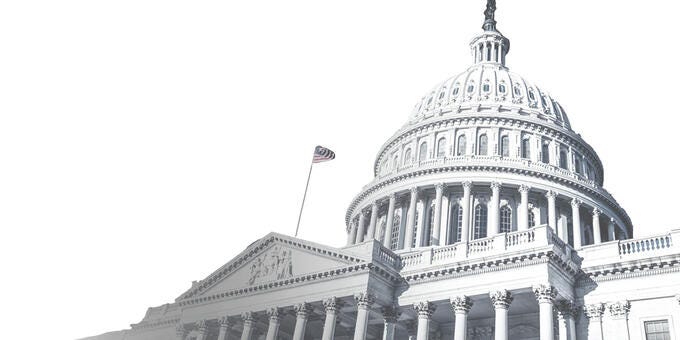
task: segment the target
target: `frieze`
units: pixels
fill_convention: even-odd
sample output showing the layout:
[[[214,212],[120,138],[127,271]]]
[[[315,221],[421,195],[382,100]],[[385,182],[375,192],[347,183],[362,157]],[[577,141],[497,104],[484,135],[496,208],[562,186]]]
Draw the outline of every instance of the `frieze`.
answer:
[[[252,285],[256,283],[286,279],[294,276],[293,275],[292,250],[281,246],[282,245],[276,245],[271,250],[255,259],[254,259],[250,269],[250,274],[248,282],[248,285]]]

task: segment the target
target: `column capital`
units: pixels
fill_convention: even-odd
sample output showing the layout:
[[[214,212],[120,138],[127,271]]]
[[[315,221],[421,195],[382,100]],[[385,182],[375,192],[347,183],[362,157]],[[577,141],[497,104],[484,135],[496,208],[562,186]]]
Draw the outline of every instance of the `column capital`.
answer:
[[[419,191],[418,187],[413,187],[409,189],[411,190],[410,191],[411,195],[417,195]]]
[[[308,317],[311,312],[312,312],[312,308],[310,304],[309,304],[305,302],[297,304],[294,307],[295,312],[298,317]]]
[[[557,290],[553,286],[541,284],[533,287],[533,291],[539,303],[553,303],[557,295]]]
[[[462,295],[460,296],[452,297],[450,300],[451,306],[454,313],[468,313],[470,310],[473,304],[471,300],[468,296]]]
[[[550,190],[545,193],[546,198],[553,199],[557,197],[558,195],[558,193],[557,192],[553,190]]]
[[[361,213],[360,211],[361,216],[359,217],[362,217],[367,218],[370,214],[370,210],[366,209],[362,209]]]
[[[573,301],[567,300],[560,300],[562,301],[558,301],[556,308],[558,313],[558,316],[562,319],[566,319],[575,317],[577,314],[578,309],[577,308]]]
[[[493,190],[500,190],[502,186],[502,183],[498,182],[491,182],[490,187]]]
[[[583,203],[580,199],[576,198],[573,198],[570,203],[572,207],[577,208]]]
[[[341,308],[342,308],[344,304],[342,301],[335,297],[331,297],[324,300],[323,299],[323,304],[325,308],[326,313],[331,312],[336,312]]]
[[[371,208],[373,209],[377,209],[379,206],[380,202],[381,201],[377,199],[375,200],[371,203]]]
[[[470,190],[472,187],[473,183],[470,181],[465,181],[461,183],[465,191],[466,190]]]
[[[442,182],[440,182],[435,184],[435,190],[440,191],[444,192],[443,191],[445,188],[446,190],[446,185]]]
[[[175,327],[175,332],[178,337],[183,338],[183,337],[186,333],[186,330],[184,324],[180,323],[178,323]]]
[[[281,312],[281,309],[277,307],[273,307],[266,310],[266,313],[270,320],[278,320],[280,316]]]
[[[357,306],[361,308],[367,308],[375,302],[375,299],[373,295],[367,292],[359,292],[354,295],[355,301],[357,302]]]
[[[381,308],[381,310],[385,323],[396,323],[398,318],[401,316],[401,312],[398,306],[386,306]]]
[[[596,318],[600,318],[603,316],[605,309],[605,305],[601,303],[597,303],[595,304],[589,304],[584,306],[584,314],[585,314],[587,318],[591,319]]]
[[[608,310],[610,315],[615,318],[622,318],[627,317],[631,307],[630,302],[626,300],[622,300],[624,301],[619,301],[607,304],[607,308]]]
[[[593,217],[597,218],[598,217],[602,214],[602,211],[597,208],[594,208],[592,212],[593,216]]]
[[[242,318],[244,322],[253,322],[254,320],[254,316],[252,312],[244,312],[241,314],[241,318]]]
[[[196,329],[200,332],[205,332],[207,329],[207,324],[206,320],[200,320],[195,323],[195,325]]]
[[[512,294],[507,290],[499,290],[490,293],[489,295],[492,303],[496,309],[508,309],[510,305],[513,300]]]
[[[219,319],[219,323],[220,327],[226,327],[228,328],[233,326],[234,324],[233,319],[227,316],[224,316]]]
[[[532,188],[527,185],[523,184],[519,186],[518,191],[523,194],[528,193],[530,190]]]
[[[396,193],[392,192],[394,193],[390,193],[387,198],[388,198],[388,200],[392,201],[396,201],[396,197],[397,197]]]
[[[436,310],[436,305],[428,301],[424,301],[422,302],[414,303],[413,305],[414,309],[418,314],[419,318],[420,316],[424,316],[429,319]]]

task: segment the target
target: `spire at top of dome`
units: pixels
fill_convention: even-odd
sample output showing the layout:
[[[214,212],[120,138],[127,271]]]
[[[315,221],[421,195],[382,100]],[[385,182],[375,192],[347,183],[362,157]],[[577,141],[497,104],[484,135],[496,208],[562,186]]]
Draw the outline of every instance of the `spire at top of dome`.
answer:
[[[487,4],[486,9],[484,12],[485,16],[485,20],[483,25],[482,28],[486,31],[497,31],[496,28],[495,14],[496,8],[496,1],[494,0],[487,0]]]

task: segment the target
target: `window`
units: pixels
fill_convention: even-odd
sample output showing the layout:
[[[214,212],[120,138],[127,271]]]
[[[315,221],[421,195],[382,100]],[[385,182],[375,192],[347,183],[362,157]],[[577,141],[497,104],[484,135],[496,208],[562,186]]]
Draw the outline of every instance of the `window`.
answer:
[[[547,108],[548,107],[547,100],[545,96],[541,96],[541,98],[543,106]]]
[[[504,83],[500,83],[498,88],[499,92],[504,94],[506,91],[506,87]]]
[[[423,161],[427,159],[427,157],[428,147],[426,142],[425,142],[420,145],[419,154],[419,161]]]
[[[466,147],[466,139],[465,135],[462,135],[458,137],[458,145],[457,154],[458,156],[465,155]]]
[[[490,92],[490,85],[487,83],[486,82],[483,86],[483,91],[486,93]]]
[[[398,161],[399,163],[399,156],[397,155],[395,155],[393,161],[393,167],[394,169],[398,168],[399,164]]]
[[[470,83],[468,86],[467,91],[468,93],[472,93],[474,90],[474,83]]]
[[[535,215],[533,211],[531,209],[528,214],[528,224],[530,228],[531,228],[535,227],[536,223],[535,219]]]
[[[475,208],[474,236],[474,239],[485,238],[487,235],[487,207],[479,203]]]
[[[484,155],[484,156],[488,154],[488,138],[486,134],[482,134],[479,138],[479,155]]]
[[[434,98],[431,96],[430,96],[427,102],[427,106],[429,106],[432,102]]]
[[[427,239],[423,241],[426,246],[431,246],[432,244],[433,235],[434,229],[434,210],[435,210],[434,206],[435,202],[433,201],[430,206],[428,212],[427,216],[428,222],[426,225],[427,227],[427,233],[424,235],[428,238]]]
[[[525,138],[522,140],[521,151],[522,158],[528,159],[531,157],[530,146],[531,142],[529,138]]]
[[[582,164],[579,156],[576,156],[575,161],[575,169],[576,173],[581,174],[582,172]]]
[[[442,92],[440,92],[438,99],[441,100],[444,98],[446,89],[443,89]]]
[[[459,89],[459,84],[456,84],[455,88],[454,89],[452,94],[454,95],[452,96],[457,96],[459,92],[460,88]]]
[[[560,157],[559,164],[560,162],[560,167],[564,169],[568,169],[568,161],[567,152],[565,149],[561,149],[560,152]]]
[[[515,96],[519,96],[521,95],[521,91],[520,87],[518,83],[517,82],[514,86],[514,91],[513,89]]]
[[[646,340],[671,340],[668,320],[657,320],[655,321],[645,321],[644,325]]]
[[[529,92],[529,98],[533,101],[535,101],[536,97],[535,99],[535,95],[533,89],[530,89]]]
[[[456,224],[456,238],[455,242],[459,242],[461,241],[462,233],[462,220],[463,210],[462,206],[458,205],[457,207]]]
[[[501,137],[501,156],[505,157],[509,157],[510,155],[509,136],[506,135]]]
[[[506,205],[500,208],[500,232],[502,233],[511,232],[512,230],[512,212],[510,208]]]
[[[546,163],[550,163],[550,159],[549,142],[544,142],[542,146],[541,156],[542,158],[542,162]]]
[[[411,161],[411,150],[409,147],[405,152],[404,159],[404,163],[410,163]]]
[[[398,248],[399,242],[399,236],[401,224],[401,209],[394,211],[393,222],[391,237],[391,240],[390,249],[395,250]]]
[[[416,209],[415,214],[415,220],[416,222],[413,227],[413,232],[412,237],[411,248],[415,248],[416,246],[417,237],[419,225],[418,226],[419,216],[420,212],[419,209]]]
[[[446,149],[447,145],[446,140],[445,138],[441,138],[438,143],[437,156],[439,158],[441,158],[445,157],[446,153]]]

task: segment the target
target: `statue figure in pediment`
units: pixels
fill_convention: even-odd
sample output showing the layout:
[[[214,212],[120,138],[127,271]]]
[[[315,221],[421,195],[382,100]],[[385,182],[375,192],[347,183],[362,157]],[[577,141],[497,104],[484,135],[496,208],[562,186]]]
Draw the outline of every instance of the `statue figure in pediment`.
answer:
[[[292,250],[285,250],[282,246],[276,245],[267,253],[262,255],[253,261],[250,270],[249,285],[250,285],[260,282],[284,279],[293,276],[292,271]]]

